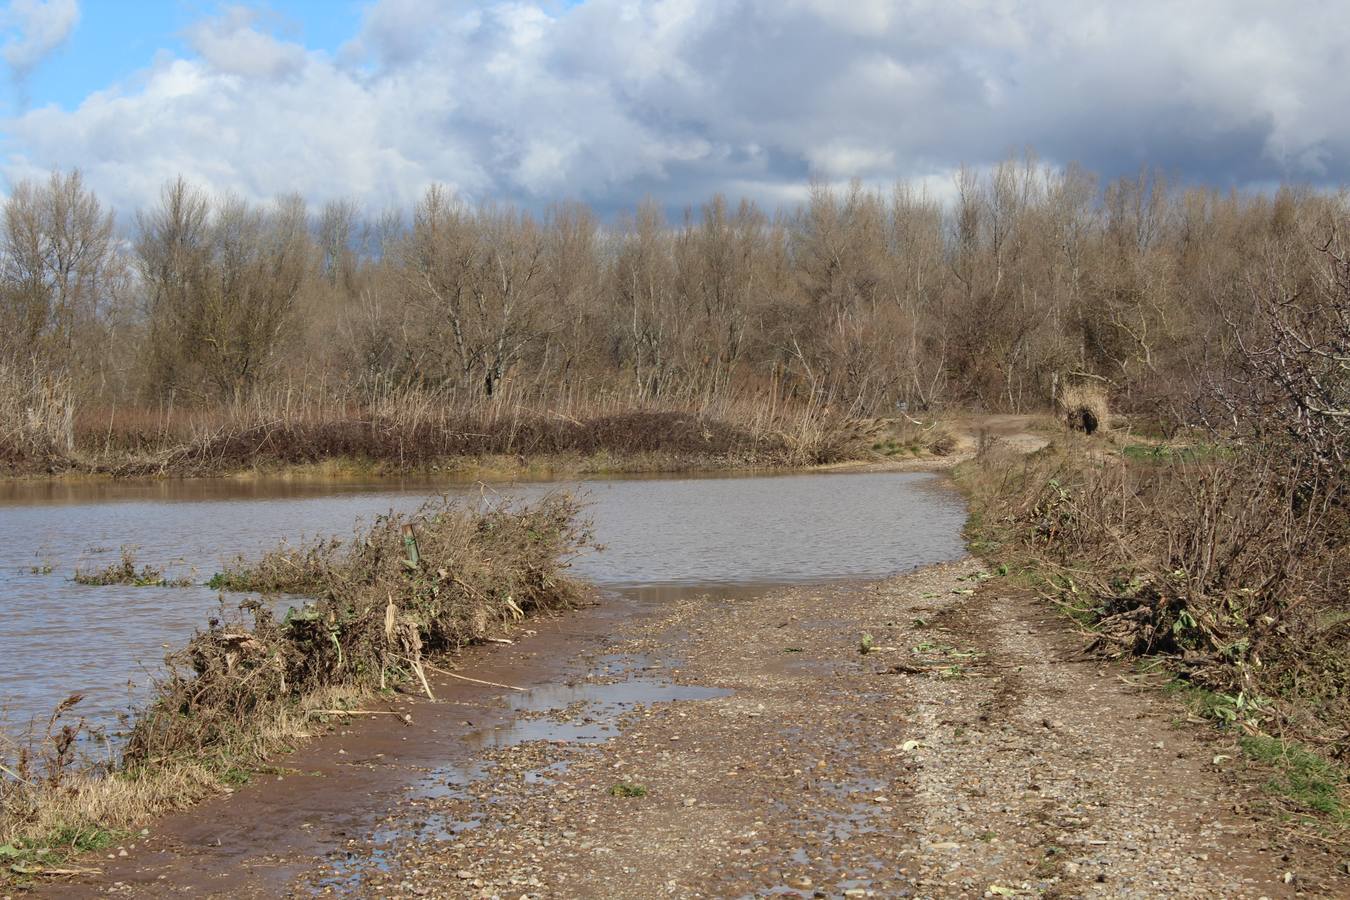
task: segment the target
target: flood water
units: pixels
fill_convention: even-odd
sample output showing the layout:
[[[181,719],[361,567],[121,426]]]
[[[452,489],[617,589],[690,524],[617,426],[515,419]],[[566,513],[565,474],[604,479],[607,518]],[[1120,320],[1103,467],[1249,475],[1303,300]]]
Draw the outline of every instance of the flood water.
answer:
[[[72,692],[86,695],[78,708],[90,721],[113,727],[118,714],[143,699],[167,649],[178,646],[221,605],[220,594],[203,586],[173,588],[79,585],[70,579],[76,568],[99,569],[118,561],[122,546],[134,546],[138,564],[150,563],[171,576],[205,581],[236,554],[254,555],[288,539],[349,534],[381,512],[415,509],[430,494],[445,489],[471,503],[538,496],[565,489],[583,497],[603,551],[586,553],[574,562],[574,573],[605,588],[637,592],[652,603],[675,591],[877,577],[962,556],[963,503],[942,479],[925,473],[841,473],[719,478],[649,478],[487,485],[423,481],[329,482],[230,480],[0,485],[0,729],[19,731],[35,719],[42,725],[53,706]]]

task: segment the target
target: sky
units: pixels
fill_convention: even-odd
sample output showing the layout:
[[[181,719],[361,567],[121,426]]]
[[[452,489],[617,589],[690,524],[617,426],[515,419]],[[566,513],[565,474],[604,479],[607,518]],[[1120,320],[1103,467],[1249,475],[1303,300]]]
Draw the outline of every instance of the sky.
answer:
[[[810,181],[916,182],[942,196],[962,163],[979,168],[1031,148],[1050,165],[1077,162],[1109,179],[1151,167],[1190,183],[1263,189],[1286,180],[1330,187],[1350,180],[1350,15],[1335,15],[1332,4],[1238,0],[576,0],[273,0],[230,4],[204,0],[12,0],[0,7],[0,61],[8,71],[7,93],[0,93],[0,191],[57,169],[79,168],[101,197],[120,211],[149,205],[174,176],[259,201],[296,192],[315,204],[348,197],[369,210],[407,206],[436,181],[472,200],[501,200],[539,209],[556,200],[582,200],[609,214],[651,197],[672,209],[700,204],[718,192],[776,207],[800,201]]]

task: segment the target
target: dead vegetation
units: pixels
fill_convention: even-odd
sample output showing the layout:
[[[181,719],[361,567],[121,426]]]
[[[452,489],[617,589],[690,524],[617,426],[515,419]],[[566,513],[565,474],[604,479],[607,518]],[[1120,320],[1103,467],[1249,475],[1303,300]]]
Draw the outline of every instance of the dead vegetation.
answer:
[[[876,421],[796,404],[720,402],[673,408],[627,398],[604,404],[588,403],[578,409],[529,408],[504,400],[487,404],[455,404],[453,396],[420,389],[368,396],[359,403],[289,404],[279,396],[224,411],[181,411],[157,417],[134,411],[110,414],[105,421],[78,419],[69,450],[45,443],[41,455],[17,449],[0,460],[13,473],[89,473],[119,476],[210,476],[249,470],[287,470],[331,463],[381,472],[531,468],[586,472],[795,467],[858,458],[865,455]]]
[[[1119,456],[1102,462],[1072,445],[1046,450],[1029,460],[985,459],[988,471],[965,473],[981,507],[976,536],[1008,568],[1028,574],[1047,596],[1093,630],[1092,648],[1112,656],[1163,656],[1188,682],[1227,697],[1253,727],[1287,729],[1320,746],[1343,754],[1350,724],[1350,601],[1343,588],[1349,573],[1345,511],[1333,497],[1301,498],[1291,494],[1291,476],[1260,460],[1224,454],[1202,460],[1184,457],[1139,461]]]
[[[1058,417],[1069,429],[1089,435],[1109,429],[1110,425],[1108,404],[1106,391],[1102,385],[1085,381],[1078,381],[1069,385],[1057,394],[1055,404]]]
[[[1197,696],[1206,716],[1246,734],[1249,755],[1288,763],[1287,784],[1302,784],[1316,770],[1319,788],[1283,791],[1342,826],[1350,822],[1350,592],[1350,453],[1350,263],[1340,230],[1333,230],[1317,252],[1319,275],[1293,291],[1275,277],[1250,284],[1253,307],[1242,323],[1231,322],[1235,357],[1221,379],[1205,372],[1189,409],[1207,428],[1172,426],[1180,443],[1117,446],[1120,452],[1105,452],[1103,444],[1067,432],[1056,446],[1022,461],[990,452],[962,474],[976,502],[972,534],[981,549],[1028,578],[1046,597],[1091,629],[1093,649],[1109,655],[1158,658]]]
[[[570,607],[581,598],[581,590],[566,574],[567,559],[590,540],[574,499],[557,494],[530,506],[499,505],[474,512],[441,497],[411,516],[387,515],[350,541],[325,540],[297,549],[284,548],[228,572],[229,587],[265,593],[301,593],[314,598],[278,619],[256,598],[222,611],[181,650],[171,654],[150,703],[132,718],[126,741],[100,761],[81,720],[71,718],[79,697],[64,702],[44,731],[20,744],[6,737],[0,745],[0,866],[19,877],[61,868],[71,851],[92,848],[97,836],[130,828],[156,812],[189,804],[242,779],[324,720],[357,708],[383,690],[405,689],[430,694],[427,666],[451,667],[446,657],[467,644],[500,636],[524,618]]]
[[[180,587],[192,585],[192,581],[187,578],[168,579],[160,568],[147,564],[137,569],[134,548],[124,545],[118,562],[97,570],[76,569],[72,580],[82,585],[93,586],[121,585],[143,587]]]

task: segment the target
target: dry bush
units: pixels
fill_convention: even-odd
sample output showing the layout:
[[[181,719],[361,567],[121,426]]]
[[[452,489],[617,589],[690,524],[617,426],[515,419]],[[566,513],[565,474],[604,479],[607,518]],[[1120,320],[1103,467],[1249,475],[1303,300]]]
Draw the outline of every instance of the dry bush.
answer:
[[[1350,604],[1343,585],[1350,576],[1350,523],[1343,488],[1334,486],[1308,494],[1304,472],[1233,450],[1197,451],[1138,463],[1123,458],[1102,463],[1075,452],[1045,451],[1027,462],[990,461],[974,486],[984,533],[1003,542],[999,554],[1038,573],[1053,599],[1092,627],[1097,650],[1114,655],[1162,655],[1192,683],[1246,703],[1258,722],[1288,730],[1307,741],[1346,751],[1350,722]]]
[[[157,700],[136,721],[126,748],[126,761],[134,765],[187,753],[193,757],[223,751],[233,756],[255,739],[249,724],[311,692],[338,685],[369,688],[421,680],[424,656],[450,653],[528,615],[564,608],[576,601],[579,589],[564,575],[565,559],[588,541],[587,530],[576,522],[577,503],[559,494],[528,507],[507,506],[471,514],[445,497],[430,502],[414,516],[382,515],[366,533],[347,543],[327,539],[298,549],[283,548],[224,574],[220,583],[233,589],[311,595],[316,599],[278,621],[263,604],[253,601],[241,607],[242,617],[218,618],[169,661],[169,676],[159,684]],[[407,559],[402,528],[416,522],[420,561],[414,566]]]
[[[1058,418],[1070,429],[1091,435],[1098,431],[1105,431],[1109,429],[1109,409],[1106,392],[1100,385],[1093,383],[1081,382],[1068,385],[1057,394],[1056,401],[1056,410]]]
[[[930,436],[929,449],[936,456],[945,457],[955,453],[960,445],[959,439],[950,431],[944,428],[939,428]]]

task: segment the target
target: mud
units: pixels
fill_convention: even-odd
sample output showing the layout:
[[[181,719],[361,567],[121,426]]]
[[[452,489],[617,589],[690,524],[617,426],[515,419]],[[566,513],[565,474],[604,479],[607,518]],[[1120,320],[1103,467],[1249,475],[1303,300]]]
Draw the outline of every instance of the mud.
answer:
[[[587,739],[592,734],[560,725],[556,735],[532,721],[532,716],[552,710],[562,698],[603,697],[584,677],[602,655],[615,627],[652,614],[652,601],[617,593],[594,605],[556,618],[532,621],[514,645],[494,644],[468,649],[457,662],[476,678],[531,689],[527,695],[441,676],[432,679],[435,702],[402,694],[379,708],[411,716],[411,725],[396,724],[397,716],[355,717],[327,733],[318,733],[300,750],[277,760],[279,774],[255,776],[252,782],[226,795],[154,824],[148,836],[110,850],[105,860],[88,859],[103,870],[95,881],[45,885],[37,893],[41,896],[86,896],[105,893],[202,896],[278,896],[322,858],[356,838],[369,839],[384,813],[406,793],[412,797],[430,781],[475,769],[477,755],[486,748],[535,739]],[[663,681],[653,676],[608,701],[611,706],[671,693]]]
[[[99,879],[44,891],[44,895],[491,897],[1238,897],[1346,896],[1350,886],[1332,851],[1299,842],[1261,810],[1260,784],[1230,761],[1221,737],[1186,722],[1168,700],[1135,684],[1125,670],[1082,657],[1078,638],[1040,605],[979,577],[980,564],[970,559],[880,581],[726,594],[695,592],[654,605],[634,599],[540,626],[536,635],[482,657],[482,673],[548,685],[536,695],[448,690],[439,704],[411,703],[412,730],[370,720],[320,740],[287,764],[324,773],[251,786],[220,802],[161,824],[147,843],[111,860]]]

